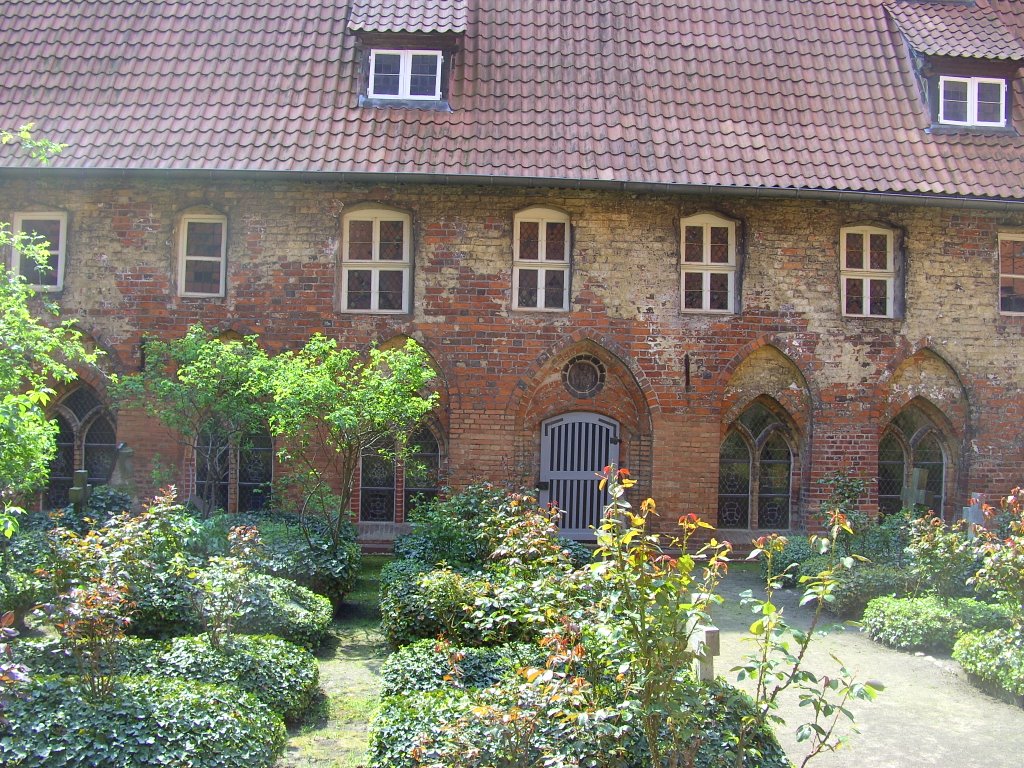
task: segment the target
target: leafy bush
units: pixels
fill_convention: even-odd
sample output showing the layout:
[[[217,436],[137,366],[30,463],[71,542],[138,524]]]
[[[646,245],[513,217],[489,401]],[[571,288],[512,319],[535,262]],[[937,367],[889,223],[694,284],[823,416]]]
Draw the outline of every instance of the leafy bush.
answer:
[[[944,600],[934,596],[912,598],[881,597],[870,601],[864,612],[862,623],[870,637],[887,645],[906,650],[935,650],[950,651],[959,636],[970,630],[990,630],[1008,627],[1009,619],[1005,610],[968,598]]]
[[[338,548],[334,548],[328,532],[315,520],[303,520],[292,514],[270,512],[258,514],[234,515],[219,514],[203,522],[199,546],[200,554],[206,557],[227,554],[227,534],[231,528],[239,526],[253,526],[258,529],[262,543],[261,557],[253,564],[258,570],[296,582],[321,595],[328,596],[335,610],[351,589],[359,567],[361,551],[356,540],[356,531],[353,525],[344,525],[339,528],[341,535]]]
[[[51,638],[22,638],[14,646],[14,658],[29,668],[34,675],[57,675],[66,676],[79,674],[78,662],[58,640]],[[117,642],[116,651],[105,660],[110,666],[107,673],[136,676],[157,673],[157,658],[169,648],[169,642],[143,638],[125,637]]]
[[[923,587],[943,597],[960,597],[974,595],[974,590],[968,583],[982,564],[980,555],[968,536],[965,522],[961,520],[949,526],[939,517],[929,515],[911,521],[911,538],[909,546],[911,573]]]
[[[9,611],[12,612],[17,626],[24,627],[24,621],[33,608],[53,597],[53,593],[46,582],[33,573],[17,570],[11,570],[6,573],[0,574],[0,616]]]
[[[558,544],[566,554],[572,567],[575,568],[582,568],[590,564],[593,560],[594,554],[592,550],[583,543],[564,537],[558,537]]]
[[[850,553],[866,558],[871,564],[896,566],[904,564],[908,559],[907,548],[911,540],[913,515],[913,510],[903,510],[897,513],[866,521],[859,530],[855,530],[848,544]]]
[[[448,568],[432,570],[416,561],[398,561],[382,570],[380,598],[381,630],[390,645],[398,647],[422,638],[435,638],[442,635],[454,642],[464,642],[471,645],[480,640],[466,622],[475,599],[485,590],[486,583],[476,576],[463,573]]]
[[[236,632],[247,634],[273,634],[314,652],[320,645],[333,619],[333,611],[329,600],[300,585],[282,578],[263,574],[255,574],[252,578],[234,628]]]
[[[877,597],[888,596],[902,597],[913,591],[913,579],[904,571],[895,567],[884,565],[859,564],[849,570],[837,572],[838,583],[833,591],[833,600],[824,606],[831,612],[840,617],[861,616],[868,602]]]
[[[1019,704],[1024,704],[1024,631],[1018,628],[1014,630],[998,630],[990,632],[972,632],[964,635],[955,643],[952,656],[974,680],[990,691],[1014,699]]]
[[[199,768],[250,768],[271,765],[284,744],[285,732],[282,721],[253,696],[230,687],[155,677],[122,678],[109,698],[90,697],[78,684],[69,679],[46,677],[35,679],[21,697],[12,699],[7,713],[8,728],[0,737],[0,747],[6,768],[139,768],[143,766],[172,765]]]
[[[250,693],[287,721],[299,721],[318,689],[319,671],[316,659],[305,649],[272,635],[233,636],[219,649],[212,647],[207,636],[180,637],[170,641],[169,648],[155,660],[156,668],[160,674],[211,683],[229,684]]]
[[[476,766],[508,764],[525,765],[555,764],[580,765],[606,765],[616,763],[629,768],[639,768],[650,763],[645,742],[634,727],[636,713],[625,707],[612,708],[599,723],[570,716],[550,717],[546,711],[550,701],[532,695],[536,689],[510,681],[491,688],[474,691],[447,689],[386,697],[370,731],[369,764],[375,768],[417,768],[414,750],[420,746],[420,755],[447,765]],[[694,768],[730,768],[737,764],[736,750],[742,719],[752,714],[753,705],[748,696],[721,682],[702,684],[687,680],[676,687],[679,703],[693,714],[696,731]],[[790,766],[774,735],[764,728],[746,735],[747,764],[765,768]],[[517,713],[513,719],[495,716],[509,711]]]
[[[781,587],[794,587],[799,581],[798,567],[807,560],[820,554],[812,546],[806,535],[800,534],[795,534],[787,538],[785,546],[774,561],[773,568],[775,572],[783,574],[781,581]],[[761,575],[762,580],[767,579],[767,559],[761,557],[760,561]]]
[[[395,540],[394,547],[395,555],[400,558],[416,560],[432,566],[440,563],[465,564],[481,562],[486,556],[486,548],[478,537],[479,529],[478,522],[465,506],[465,501],[460,493],[449,499],[435,499],[416,508],[410,516],[411,532]]]
[[[517,643],[484,648],[456,647],[430,639],[422,639],[403,647],[388,657],[381,670],[383,695],[397,695],[405,692],[434,690],[447,687],[478,688],[490,686],[524,666],[543,664],[545,654],[538,646],[524,643]]]

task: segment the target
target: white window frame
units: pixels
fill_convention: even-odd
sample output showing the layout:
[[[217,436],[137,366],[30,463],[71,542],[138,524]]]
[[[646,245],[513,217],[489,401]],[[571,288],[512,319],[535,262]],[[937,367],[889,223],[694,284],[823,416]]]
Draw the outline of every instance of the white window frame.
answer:
[[[1024,242],[1024,232],[1020,233],[998,233],[998,250],[997,254],[998,264],[999,280],[1001,285],[1002,278],[1007,277],[1018,279],[1024,279],[1024,274],[1018,274],[1003,271],[1002,262],[1002,241]],[[997,290],[997,297],[999,310],[1000,314],[1010,316],[1024,316],[1024,312],[1016,311],[1004,310],[1002,306],[1002,295]]]
[[[370,53],[367,96],[375,99],[436,101],[442,99],[442,77],[444,58],[443,51],[433,50],[372,49]],[[437,64],[435,90],[432,95],[410,95],[412,56],[432,56],[436,58]],[[399,86],[399,94],[384,94],[375,92],[375,64],[377,55],[396,55],[400,57]]]
[[[737,250],[736,246],[737,232],[736,221],[714,214],[705,213],[682,218],[679,223],[680,249],[679,253],[680,273],[680,310],[686,313],[736,314],[736,298]],[[711,227],[726,227],[728,231],[728,263],[712,263],[711,258]],[[714,309],[710,308],[711,298],[710,283],[712,274],[726,274],[728,278],[728,305],[726,309]],[[686,227],[703,227],[703,250],[701,262],[687,262],[686,258]],[[700,274],[702,278],[702,307],[685,307],[686,280],[687,274]]]
[[[340,311],[348,313],[372,314],[407,314],[410,310],[411,278],[411,215],[386,208],[362,208],[345,214],[342,221],[341,288]],[[403,271],[402,309],[379,309],[379,276],[381,271]],[[384,221],[401,221],[403,226],[402,261],[380,260],[380,224]],[[351,259],[349,255],[350,227],[352,221],[371,221],[373,226],[372,239],[372,256],[371,260]],[[348,308],[348,273],[354,270],[371,271],[371,308]]]
[[[227,217],[222,215],[206,214],[184,214],[180,220],[180,232],[178,240],[178,277],[179,295],[183,297],[212,298],[224,297],[226,292],[227,238]],[[188,254],[188,228],[190,223],[216,223],[221,225],[221,244],[219,257],[192,256]],[[217,292],[186,291],[186,270],[187,262],[219,263],[219,287]]]
[[[847,317],[870,318],[895,318],[896,265],[895,242],[895,232],[888,228],[869,226],[844,227],[840,231],[840,295],[842,315]],[[887,269],[870,269],[870,239],[871,235],[884,235],[887,239]],[[863,266],[860,270],[847,268],[847,234],[861,234],[864,239]],[[885,314],[870,314],[870,284],[872,280],[885,280],[887,288]],[[847,313],[847,280],[859,280],[862,287],[863,313]]]
[[[57,258],[56,277],[56,285],[42,284],[30,284],[34,290],[42,292],[58,292],[63,290],[66,256],[67,224],[67,213],[60,211],[16,212],[12,218],[12,233],[18,233],[23,232],[31,237],[32,232],[24,232],[22,222],[26,219],[32,220],[37,219],[59,221],[60,242],[56,251]],[[11,248],[11,271],[23,275],[21,263],[22,259],[21,254],[16,248]],[[51,248],[51,255],[55,251]]]
[[[997,78],[940,76],[939,81],[939,100],[938,121],[942,124],[965,126],[988,127],[1006,127],[1006,104],[1007,84],[1005,79]],[[967,84],[967,103],[968,119],[964,121],[951,120],[945,116],[945,86],[946,82],[958,82]],[[1000,88],[1000,119],[994,122],[986,121],[980,121],[977,116],[978,112],[978,84],[997,84]]]
[[[514,309],[528,311],[555,312],[568,312],[570,305],[570,286],[572,249],[571,218],[565,212],[545,207],[533,207],[517,212],[514,217],[513,228],[513,260],[512,305]],[[524,306],[519,303],[520,269],[528,269],[537,271],[537,306]],[[521,223],[536,223],[538,227],[538,259],[520,259]],[[546,307],[545,282],[548,271],[563,273],[563,298],[562,305],[558,307]],[[548,223],[561,223],[565,225],[565,240],[561,258],[550,258],[546,236]]]

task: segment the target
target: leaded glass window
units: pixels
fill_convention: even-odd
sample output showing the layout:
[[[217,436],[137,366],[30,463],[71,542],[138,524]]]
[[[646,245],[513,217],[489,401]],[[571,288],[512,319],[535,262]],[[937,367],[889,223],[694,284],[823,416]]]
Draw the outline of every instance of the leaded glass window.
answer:
[[[879,442],[878,463],[878,486],[879,512],[884,515],[899,512],[902,506],[902,490],[904,481],[905,461],[903,447],[895,436],[889,433]]]
[[[94,389],[86,384],[80,384],[57,403],[51,415],[57,424],[56,453],[50,465],[48,486],[45,495],[45,503],[50,509],[68,505],[68,490],[72,487],[74,471],[84,468],[88,473],[88,482],[95,486],[106,484],[111,477],[117,458],[116,426],[114,418]]]
[[[734,431],[723,442],[720,452],[720,462],[718,500],[718,525],[723,528],[749,528],[749,510],[751,467],[750,452],[746,443],[740,435]]]
[[[569,310],[569,280],[571,256],[570,226],[569,217],[560,211],[543,208],[532,208],[519,212],[514,219],[513,264],[513,307],[520,309],[530,309],[564,311]]]
[[[411,217],[407,214],[387,209],[359,208],[343,217],[343,235],[341,259],[341,291],[340,304],[343,311],[381,313],[402,313],[410,311],[411,275]]]
[[[379,444],[367,447],[362,454],[361,464],[359,504],[359,519],[363,522],[393,522],[397,520],[401,511],[407,514],[418,504],[436,498],[439,492],[441,464],[441,447],[438,439],[431,429],[422,425],[408,439],[409,452],[402,461],[396,461],[394,452],[390,448],[381,452]]]
[[[926,473],[922,489],[925,493],[924,504],[939,513],[943,509],[946,478],[947,459],[942,434],[920,408],[912,404],[895,417],[879,443],[878,464],[878,487],[879,509],[883,515],[899,511],[903,505],[903,491],[911,485],[913,480],[913,470],[921,470]]]

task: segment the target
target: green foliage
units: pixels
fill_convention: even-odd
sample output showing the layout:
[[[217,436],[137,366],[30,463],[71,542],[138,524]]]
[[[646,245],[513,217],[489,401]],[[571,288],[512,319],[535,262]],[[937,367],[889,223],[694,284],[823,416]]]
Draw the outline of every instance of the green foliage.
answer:
[[[285,352],[275,357],[270,383],[274,403],[270,411],[271,432],[285,438],[286,450],[282,452],[300,465],[292,478],[303,494],[302,514],[314,516],[325,525],[334,547],[341,546],[348,521],[354,474],[364,449],[371,447],[389,449],[397,440],[400,445],[436,404],[436,394],[422,395],[435,376],[426,351],[411,339],[402,349],[372,349],[365,356],[353,350],[339,348],[336,341],[318,334],[312,337],[302,350]],[[340,492],[335,496],[326,478],[331,475],[340,479]]]
[[[169,648],[155,660],[155,669],[162,675],[209,683],[228,684],[252,694],[279,716],[292,723],[300,720],[318,689],[319,669],[316,660],[309,651],[273,635],[234,635],[219,647],[213,647],[206,636],[176,638],[170,642]]]
[[[857,564],[851,569],[833,574],[836,582],[831,594],[832,600],[824,605],[827,611],[841,617],[857,617],[861,616],[868,602],[878,597],[889,596],[902,597],[912,593],[915,587],[915,580],[903,569],[885,565]]]
[[[405,692],[434,690],[447,687],[462,688],[483,688],[497,683],[500,679],[513,676],[520,667],[543,664],[545,654],[536,644],[516,643],[491,647],[460,647],[428,638],[419,640],[401,648],[389,656],[381,670],[383,696],[399,695]]]
[[[809,559],[819,556],[817,549],[813,548],[807,536],[796,533],[787,538],[781,551],[772,562],[772,567],[776,569],[777,577],[783,587],[792,587],[798,585],[802,564]],[[769,561],[766,557],[759,560],[762,581],[767,581]]]
[[[953,649],[953,657],[973,679],[989,690],[1016,699],[1017,703],[1024,703],[1024,632],[1017,628],[1010,630],[998,630],[990,632],[971,632],[960,637]]]
[[[234,630],[244,634],[273,634],[314,652],[320,646],[332,621],[333,613],[329,599],[288,580],[264,574],[255,574],[249,583]]]
[[[208,481],[197,488],[199,505],[205,513],[210,513],[215,505],[215,479],[227,474],[231,446],[242,446],[249,435],[267,428],[271,361],[252,335],[241,340],[222,340],[201,325],[193,325],[182,339],[167,341],[150,339],[146,341],[143,372],[122,378],[111,391],[118,401],[138,406],[170,428],[207,468]]]
[[[342,525],[335,543],[321,525],[301,525],[297,518],[288,521],[259,521],[257,525],[263,538],[263,551],[256,567],[262,571],[294,581],[316,593],[328,597],[335,609],[339,606],[354,584],[360,561],[361,552],[353,525]]]
[[[1001,500],[1001,516],[1006,522],[1006,535],[996,531],[980,530],[975,553],[982,558],[980,569],[972,581],[979,587],[991,591],[994,596],[1006,606],[1018,630],[1024,632],[1024,490],[1016,488]],[[995,511],[988,507],[989,518],[996,518]]]
[[[411,532],[395,540],[394,547],[395,555],[400,558],[420,561],[431,566],[443,563],[454,564],[481,563],[487,555],[486,547],[479,537],[479,520],[474,516],[468,516],[462,493],[447,499],[435,499],[416,508],[410,517]]]
[[[159,677],[119,678],[109,697],[96,698],[72,679],[38,678],[19,697],[12,700],[8,712],[8,729],[0,735],[0,751],[8,768],[136,768],[143,766],[172,765],[196,768],[269,768],[284,745],[285,731],[282,721],[251,694],[234,688]]]
[[[388,643],[396,648],[418,639],[442,636],[454,642],[464,642],[471,645],[479,643],[478,633],[466,624],[476,598],[486,590],[486,582],[478,575],[461,573],[448,568],[433,570],[417,561],[397,561],[382,570],[380,594],[381,630]]]
[[[573,708],[573,702],[560,702],[549,711],[550,701],[541,695],[538,687],[510,677],[498,685],[482,691],[463,691],[451,688],[385,697],[371,731],[368,759],[372,768],[418,768],[424,764],[467,768],[566,765],[637,768],[653,765],[647,745],[637,727],[638,715],[628,703],[594,713]],[[689,712],[702,729],[686,746],[667,756],[665,765],[689,765],[695,768],[731,768],[739,764],[770,768],[789,767],[785,754],[769,730],[762,728],[746,736],[743,760],[737,755],[743,721],[754,713],[750,698],[723,682],[700,684],[685,678],[673,686],[675,710]]]
[[[859,510],[860,501],[867,490],[867,480],[863,477],[856,475],[853,470],[828,472],[818,480],[818,484],[828,490],[828,496],[821,506],[819,521],[827,527],[836,514],[842,515],[850,524],[851,533],[841,533],[836,543],[840,553],[846,555],[845,546],[848,539],[853,537],[857,531],[863,528],[868,517]]]
[[[1009,618],[1005,610],[969,598],[941,599],[935,595],[915,598],[900,598],[884,597],[871,600],[864,611],[862,623],[870,637],[890,646],[905,650],[928,650],[951,651],[957,639],[967,631],[1009,628]]]
[[[930,514],[911,521],[911,538],[908,548],[910,555],[910,572],[925,589],[944,597],[956,597],[973,595],[974,590],[968,583],[981,565],[981,560],[968,535],[965,522],[961,520],[949,526],[940,518]]]

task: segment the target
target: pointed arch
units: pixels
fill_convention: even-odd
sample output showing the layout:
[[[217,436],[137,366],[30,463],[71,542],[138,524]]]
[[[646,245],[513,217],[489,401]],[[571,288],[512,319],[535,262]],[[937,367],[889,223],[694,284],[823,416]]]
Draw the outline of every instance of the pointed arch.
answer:
[[[905,405],[883,428],[878,449],[878,486],[879,510],[883,515],[897,512],[903,505],[903,490],[909,487],[924,494],[924,498],[919,502],[941,514],[957,494],[959,452],[950,421],[938,407],[919,395]],[[918,487],[914,487],[915,470],[920,471]]]
[[[52,405],[49,414],[58,424],[57,452],[50,466],[50,479],[45,495],[45,505],[51,509],[68,504],[68,490],[72,487],[74,471],[85,469],[88,473],[88,481],[94,485],[103,485],[109,481],[117,459],[116,419],[105,398],[91,384],[79,381]]]
[[[753,402],[759,398],[767,398],[766,402],[774,403],[791,422],[798,434],[806,435],[810,432],[812,407],[812,393],[806,377],[793,359],[774,343],[764,343],[753,347],[743,358],[737,358],[730,367],[730,375],[724,388],[721,406],[723,432]]]
[[[908,405],[915,400],[926,409],[931,409],[931,416],[948,427],[950,436],[961,442],[968,434],[971,415],[971,407],[968,391],[961,377],[948,360],[937,350],[928,346],[921,346],[894,359],[883,377],[883,381],[886,385],[884,423],[890,421]]]

